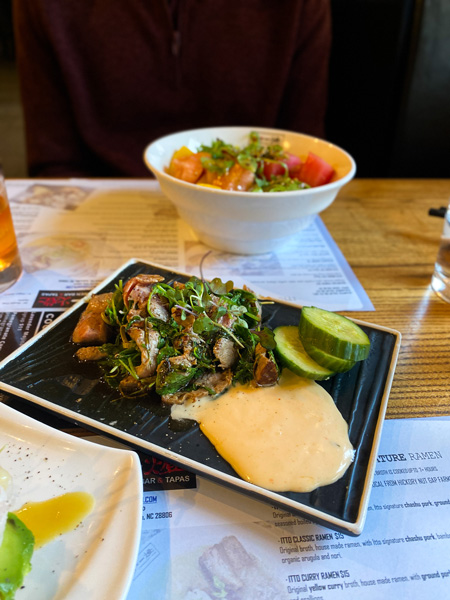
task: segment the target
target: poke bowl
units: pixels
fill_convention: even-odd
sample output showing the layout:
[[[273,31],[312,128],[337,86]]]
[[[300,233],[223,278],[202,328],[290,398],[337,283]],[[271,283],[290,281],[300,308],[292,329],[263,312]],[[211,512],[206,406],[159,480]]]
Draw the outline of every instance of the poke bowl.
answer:
[[[345,150],[325,140],[307,135],[283,130],[255,127],[213,127],[183,131],[168,135],[151,142],[144,151],[145,164],[158,180],[162,191],[176,207],[180,218],[189,224],[202,242],[211,247],[222,251],[241,254],[256,254],[276,251],[310,224],[317,215],[331,205],[341,188],[353,178],[356,171],[355,161]],[[237,161],[228,152],[247,150],[256,141],[260,152],[256,159],[247,155],[243,158],[257,166],[250,186],[229,183],[230,179],[220,175],[226,171],[230,173]],[[179,178],[181,173],[173,167],[176,157],[207,166],[199,177],[188,175],[187,180]],[[274,185],[276,180],[287,180],[290,156],[295,160],[293,179],[298,182],[284,187]],[[221,156],[231,160],[211,165],[211,157],[217,148],[210,149],[217,140],[228,146],[218,150]],[[266,163],[282,163],[283,174],[278,177],[271,175],[264,179]],[[274,149],[281,160],[264,159],[266,148]],[[322,178],[324,164],[328,166],[328,177]],[[246,176],[247,163],[243,168],[237,167]],[[308,176],[310,184],[303,182],[303,176]],[[227,190],[220,187],[226,178]]]

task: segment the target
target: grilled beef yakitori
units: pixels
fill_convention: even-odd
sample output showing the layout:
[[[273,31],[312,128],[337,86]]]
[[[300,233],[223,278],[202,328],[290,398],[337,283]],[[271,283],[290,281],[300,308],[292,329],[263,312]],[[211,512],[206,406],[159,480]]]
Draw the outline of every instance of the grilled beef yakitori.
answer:
[[[235,382],[252,382],[258,386],[274,385],[278,381],[279,370],[273,354],[274,344],[272,332],[261,324],[261,303],[249,289],[234,289],[232,282],[224,283],[219,279],[207,282],[193,276],[186,283],[177,281],[166,284],[163,277],[153,274],[142,274],[117,284],[115,292],[92,297],[73,333],[72,340],[82,346],[75,354],[80,361],[98,361],[103,368],[106,380],[127,396],[141,395],[155,389],[165,403],[178,404],[192,398],[223,393]]]

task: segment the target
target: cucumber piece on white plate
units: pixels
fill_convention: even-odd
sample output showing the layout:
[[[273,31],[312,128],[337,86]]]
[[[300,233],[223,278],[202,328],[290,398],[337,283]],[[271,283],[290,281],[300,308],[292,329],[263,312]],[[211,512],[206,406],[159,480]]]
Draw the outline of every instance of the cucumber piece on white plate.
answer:
[[[305,347],[314,347],[326,353],[343,360],[358,361],[366,359],[370,350],[370,341],[367,335],[356,323],[344,316],[316,307],[303,307],[301,314],[299,326],[299,335]]]
[[[276,353],[282,364],[296,374],[309,379],[318,380],[325,380],[336,374],[331,370],[320,365],[312,358],[308,354],[304,348],[299,336],[298,326],[293,325],[276,327],[274,331],[274,336],[276,344]]]
[[[17,516],[9,512],[7,515],[6,525],[0,543],[0,598],[8,600],[12,600],[17,589],[21,588],[25,575],[31,570],[31,559],[33,554],[35,541],[33,534]]]

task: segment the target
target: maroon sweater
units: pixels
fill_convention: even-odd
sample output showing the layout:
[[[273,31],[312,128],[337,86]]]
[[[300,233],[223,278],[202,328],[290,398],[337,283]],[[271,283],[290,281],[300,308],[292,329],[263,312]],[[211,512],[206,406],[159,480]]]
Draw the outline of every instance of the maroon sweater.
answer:
[[[29,176],[150,176],[141,158],[146,145],[160,136],[183,129],[225,125],[272,126],[323,136],[331,30],[329,0],[171,0],[88,0],[15,0],[14,15],[17,54],[25,119]]]

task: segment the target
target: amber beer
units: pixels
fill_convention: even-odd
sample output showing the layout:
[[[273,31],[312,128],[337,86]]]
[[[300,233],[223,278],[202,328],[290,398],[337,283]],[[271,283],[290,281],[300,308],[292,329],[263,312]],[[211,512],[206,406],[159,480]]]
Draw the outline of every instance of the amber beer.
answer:
[[[16,238],[5,186],[3,178],[0,175],[0,293],[8,288],[17,280],[21,273],[22,269],[20,257],[18,250]]]

